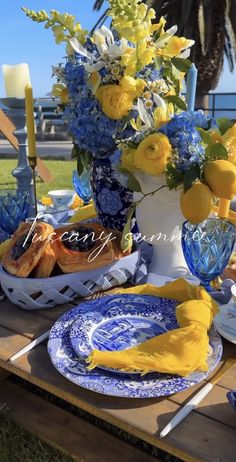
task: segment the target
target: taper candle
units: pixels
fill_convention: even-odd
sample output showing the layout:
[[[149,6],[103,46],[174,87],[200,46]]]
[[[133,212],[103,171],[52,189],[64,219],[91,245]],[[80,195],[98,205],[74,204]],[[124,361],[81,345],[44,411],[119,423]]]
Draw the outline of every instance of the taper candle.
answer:
[[[188,71],[187,76],[186,95],[187,107],[189,111],[193,111],[195,106],[195,98],[196,94],[197,78],[198,70],[194,64],[193,63]]]
[[[36,148],[35,133],[34,112],[34,106],[32,88],[30,85],[26,85],[25,90],[25,99],[26,121],[27,130],[28,146],[28,153],[29,157],[36,157]]]
[[[29,68],[28,64],[24,63],[14,65],[8,65],[6,64],[2,65],[3,75],[5,84],[6,92],[6,97],[25,98],[25,86],[31,84]]]

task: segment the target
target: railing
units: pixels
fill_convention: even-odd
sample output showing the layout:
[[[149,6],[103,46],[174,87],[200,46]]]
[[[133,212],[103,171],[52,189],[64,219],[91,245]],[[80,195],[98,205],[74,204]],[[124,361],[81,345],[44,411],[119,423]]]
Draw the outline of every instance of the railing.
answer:
[[[196,109],[202,109],[206,112],[213,117],[228,117],[232,119],[236,119],[236,93],[210,93],[201,95],[202,97],[206,97],[204,107],[196,107]]]

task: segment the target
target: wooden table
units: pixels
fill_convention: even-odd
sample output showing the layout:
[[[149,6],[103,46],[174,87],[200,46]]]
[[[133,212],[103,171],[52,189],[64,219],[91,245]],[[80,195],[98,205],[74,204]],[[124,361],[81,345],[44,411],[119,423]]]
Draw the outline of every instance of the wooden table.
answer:
[[[0,362],[1,374],[5,376],[4,370],[21,377],[43,389],[125,431],[187,462],[205,461],[218,462],[234,462],[236,458],[236,414],[228,403],[225,392],[236,387],[236,365],[231,369],[213,389],[195,411],[164,439],[159,438],[159,432],[166,425],[173,415],[200,386],[196,386],[168,398],[154,399],[122,399],[101,395],[81,388],[69,382],[52,366],[46,348],[46,343],[38,346],[13,363],[8,362],[10,357],[52,326],[60,314],[72,308],[74,305],[59,306],[49,310],[25,311],[4,300],[0,304]],[[24,391],[9,381],[0,383],[0,404],[5,400],[11,406],[17,405],[18,420],[24,424],[31,431],[35,431],[35,420],[39,420],[43,408],[44,413],[41,419],[42,438],[53,440],[57,446],[64,444],[64,448],[76,458],[82,455],[85,461],[105,461],[119,462],[123,456],[125,462],[149,462],[156,459],[109,435],[101,429],[81,420],[79,425],[74,416],[69,417],[63,410],[56,414],[53,405],[42,400],[36,403],[34,396],[28,397]],[[235,346],[224,341],[224,359],[236,354]],[[49,414],[54,415],[54,423],[49,424]],[[36,419],[29,419],[33,411]],[[64,425],[59,430],[59,423]]]

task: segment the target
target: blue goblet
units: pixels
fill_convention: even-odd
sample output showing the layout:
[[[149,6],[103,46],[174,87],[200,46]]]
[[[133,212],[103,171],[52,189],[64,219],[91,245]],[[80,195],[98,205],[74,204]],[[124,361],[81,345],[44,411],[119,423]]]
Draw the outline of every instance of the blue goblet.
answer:
[[[19,225],[21,221],[23,221],[29,217],[30,203],[30,197],[28,191],[16,190],[0,190],[0,228],[4,231],[9,235],[11,235],[15,232]]]
[[[88,204],[90,200],[92,197],[92,191],[90,181],[90,174],[88,170],[84,169],[81,175],[78,175],[77,171],[75,169],[73,172],[73,183],[75,190],[79,197],[83,200],[84,204]]]
[[[200,284],[209,292],[213,291],[210,284],[217,276],[221,275],[227,265],[234,247],[235,239],[235,229],[233,225],[225,220],[218,218],[210,218],[197,225],[194,225],[187,221],[183,223],[182,234],[182,247],[186,262],[192,274],[196,276],[200,280]]]

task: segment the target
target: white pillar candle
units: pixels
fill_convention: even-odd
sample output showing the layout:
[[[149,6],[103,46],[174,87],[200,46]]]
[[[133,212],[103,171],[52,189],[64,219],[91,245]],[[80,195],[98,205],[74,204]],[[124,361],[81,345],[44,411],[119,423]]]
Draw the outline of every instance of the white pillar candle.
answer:
[[[6,91],[6,96],[8,97],[25,98],[25,88],[27,85],[31,85],[30,73],[28,64],[24,63],[14,65],[8,65],[6,64],[2,65],[4,79]]]

